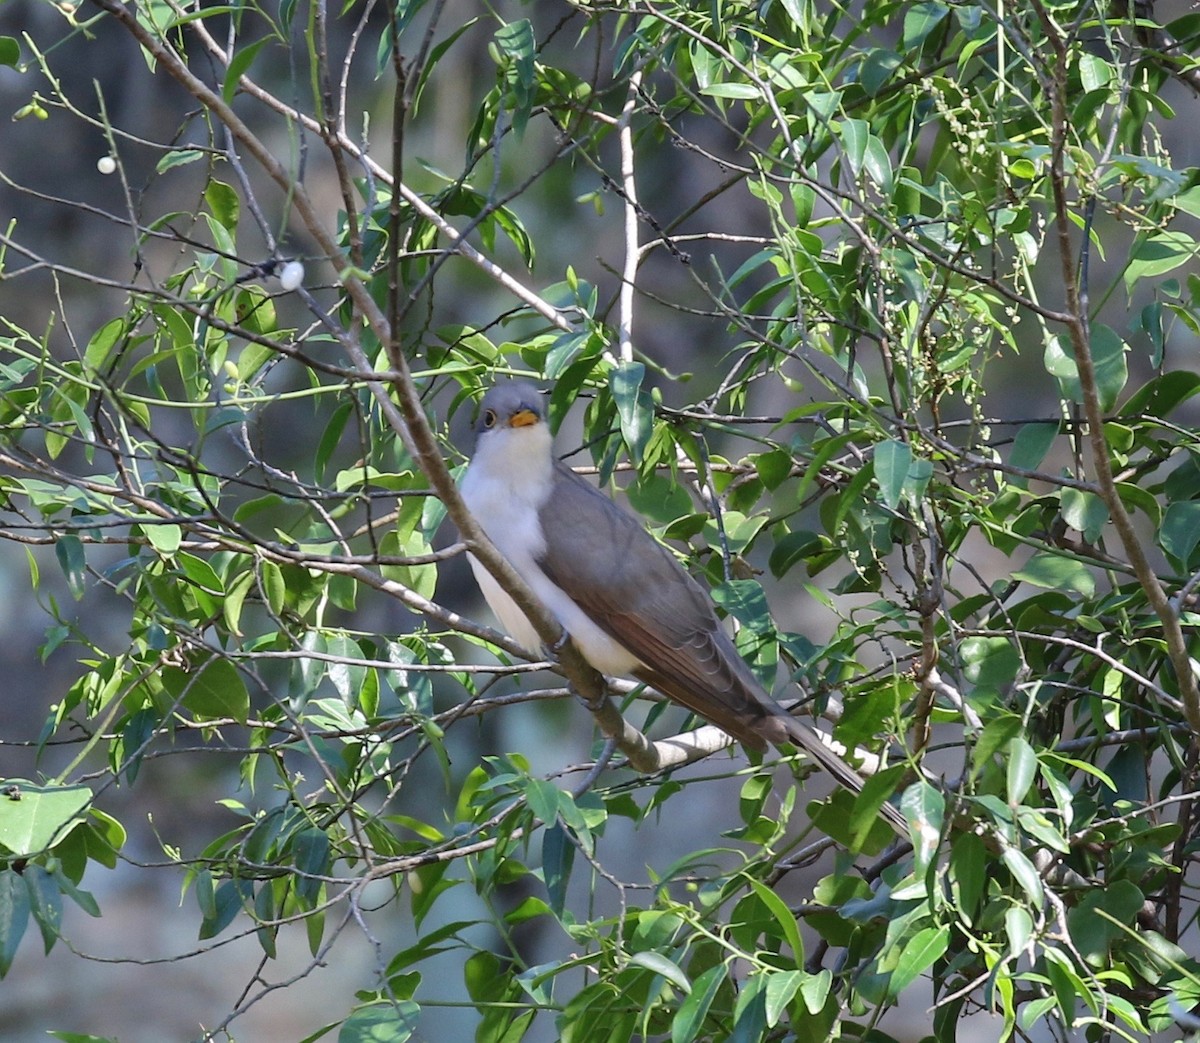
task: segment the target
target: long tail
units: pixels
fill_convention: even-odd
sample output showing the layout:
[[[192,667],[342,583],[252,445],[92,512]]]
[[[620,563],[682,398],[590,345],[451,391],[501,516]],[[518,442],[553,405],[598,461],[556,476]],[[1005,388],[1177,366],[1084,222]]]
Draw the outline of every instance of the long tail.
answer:
[[[863,776],[849,766],[813,728],[789,714],[780,706],[778,714],[773,714],[764,721],[764,736],[777,745],[781,741],[786,741],[800,748],[813,763],[828,774],[840,785],[856,795],[862,792],[866,781]],[[896,807],[889,803],[884,803],[879,811],[900,837],[908,839],[909,835],[908,823]]]

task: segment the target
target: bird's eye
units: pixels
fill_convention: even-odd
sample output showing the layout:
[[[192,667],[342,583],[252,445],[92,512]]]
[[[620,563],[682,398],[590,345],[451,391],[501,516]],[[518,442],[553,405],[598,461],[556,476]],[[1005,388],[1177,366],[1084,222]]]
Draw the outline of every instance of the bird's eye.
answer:
[[[485,429],[489,429],[495,426],[497,419],[496,413],[493,410],[489,409],[484,411],[482,418],[482,424]]]

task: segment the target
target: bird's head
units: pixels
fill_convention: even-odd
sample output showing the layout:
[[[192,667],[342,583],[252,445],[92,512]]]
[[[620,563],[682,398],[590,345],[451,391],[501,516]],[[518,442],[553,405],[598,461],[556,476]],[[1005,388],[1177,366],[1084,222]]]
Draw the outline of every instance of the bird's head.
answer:
[[[549,458],[551,435],[546,421],[542,395],[534,385],[523,381],[507,381],[495,385],[487,391],[482,400],[475,426],[476,436],[475,456],[503,453],[514,460],[532,456]]]
[[[482,439],[495,432],[526,429],[544,424],[545,417],[541,394],[534,385],[523,381],[507,381],[495,385],[486,392],[482,400],[475,426],[477,438]]]

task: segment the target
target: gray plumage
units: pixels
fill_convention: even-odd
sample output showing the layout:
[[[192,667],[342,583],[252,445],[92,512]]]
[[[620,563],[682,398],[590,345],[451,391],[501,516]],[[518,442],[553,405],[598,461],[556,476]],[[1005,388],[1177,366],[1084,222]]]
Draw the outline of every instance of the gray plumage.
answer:
[[[516,381],[497,384],[484,395],[477,424],[477,447],[461,487],[466,504],[496,546],[570,634],[586,659],[602,673],[635,677],[754,749],[791,742],[851,792],[860,792],[865,781],[814,734],[768,695],[740,656],[716,616],[709,595],[647,531],[641,523],[554,457],[540,396],[532,384]],[[512,637],[533,649],[540,644],[530,623],[484,568],[471,558],[471,566],[493,610]],[[896,810],[887,806],[884,813],[896,824]]]

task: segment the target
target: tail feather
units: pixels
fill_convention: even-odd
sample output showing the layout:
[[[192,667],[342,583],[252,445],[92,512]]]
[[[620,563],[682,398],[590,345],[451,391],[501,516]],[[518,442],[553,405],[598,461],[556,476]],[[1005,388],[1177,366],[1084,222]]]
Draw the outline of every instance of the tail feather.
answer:
[[[844,788],[857,795],[863,791],[866,779],[849,765],[842,758],[815,729],[787,713],[781,707],[779,714],[773,714],[763,719],[761,731],[764,738],[776,745],[782,742],[787,742],[800,748],[811,761]],[[880,812],[896,832],[905,839],[909,836],[908,823],[896,807],[886,802],[880,807]]]

